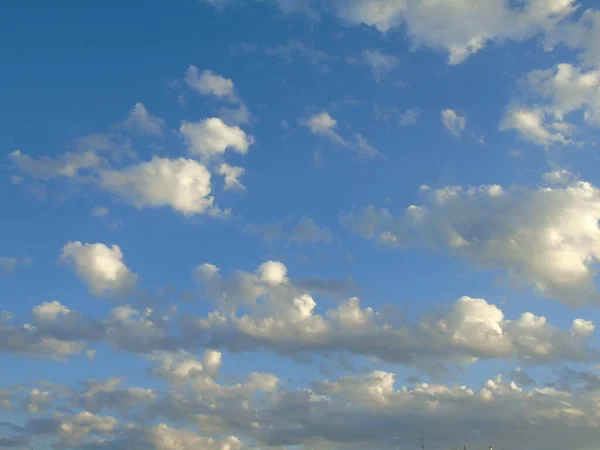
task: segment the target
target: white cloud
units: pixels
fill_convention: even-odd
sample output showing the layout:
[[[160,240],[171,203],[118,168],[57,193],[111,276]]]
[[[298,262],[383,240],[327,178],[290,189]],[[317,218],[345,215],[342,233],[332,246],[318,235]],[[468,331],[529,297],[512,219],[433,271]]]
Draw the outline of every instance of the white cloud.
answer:
[[[222,163],[218,169],[218,173],[224,177],[225,181],[225,189],[231,190],[232,189],[245,190],[245,186],[240,182],[240,178],[244,173],[244,169],[241,167],[230,166],[230,165],[226,163]]]
[[[232,80],[217,74],[209,70],[205,70],[200,73],[197,67],[191,64],[186,72],[184,80],[188,87],[204,95],[211,95],[232,100],[236,99],[234,84]]]
[[[464,130],[466,126],[466,117],[458,115],[454,110],[450,109],[446,109],[441,112],[441,119],[442,123],[447,130],[456,137],[460,138],[461,134]]]
[[[520,85],[521,92],[519,98],[511,105],[507,109],[501,125],[501,129],[514,129],[525,139],[539,145],[548,146],[555,143],[567,144],[572,142],[567,138],[576,131],[576,126],[566,121],[574,113],[579,112],[583,114],[584,123],[594,126],[600,126],[600,70],[590,70],[586,71],[570,64],[558,64],[551,70],[534,70],[521,80]],[[527,103],[535,103],[535,106],[527,106]]]
[[[99,243],[90,244],[77,242],[69,242],[63,247],[60,259],[72,266],[77,275],[88,287],[95,296],[116,295],[123,295],[131,292],[137,283],[138,277],[123,263],[123,254],[118,245],[109,246]]]
[[[572,173],[565,169],[558,169],[553,171],[543,174],[543,179],[547,182],[552,185],[562,185],[566,186],[572,183],[575,179]]]
[[[102,188],[117,195],[137,208],[169,206],[175,210],[186,215],[212,212],[216,207],[214,203],[214,198],[211,194],[211,175],[204,165],[194,160],[185,158],[173,159],[155,157],[151,160],[123,170],[106,170],[100,172]]]
[[[130,112],[128,118],[123,123],[124,126],[132,132],[154,136],[163,136],[164,120],[150,115],[150,114],[142,103],[138,102],[134,106]]]
[[[415,240],[426,246],[444,246],[450,254],[465,259],[478,267],[505,269],[511,279],[530,285],[538,294],[573,305],[579,305],[589,302],[597,302],[598,296],[594,280],[596,263],[600,260],[600,189],[584,181],[574,181],[567,185],[541,189],[529,189],[518,187],[505,190],[495,184],[472,187],[451,186],[435,190],[421,190],[426,200],[425,205],[409,207],[403,214],[396,216],[384,209],[367,208],[359,213],[353,212],[342,216],[342,223],[360,235],[392,243],[403,243]],[[381,239],[385,235],[396,237],[395,241]]]
[[[373,357],[386,362],[411,365],[427,372],[442,373],[448,364],[469,365],[480,359],[508,359],[517,358],[527,364],[543,364],[560,360],[587,361],[597,353],[589,347],[589,339],[595,327],[593,323],[579,319],[574,321],[571,329],[563,330],[548,324],[545,317],[524,312],[517,320],[508,320],[499,308],[481,299],[462,297],[444,310],[425,314],[415,323],[398,323],[393,314],[387,315],[369,308],[362,308],[358,298],[352,298],[321,315],[315,313],[317,305],[312,296],[297,289],[289,282],[281,283],[285,276],[285,271],[273,270],[270,277],[262,274],[253,282],[250,273],[245,277],[246,285],[238,284],[236,289],[242,289],[246,296],[245,305],[250,311],[244,315],[214,313],[195,322],[196,329],[213,346],[220,346],[234,352],[265,349],[287,356],[311,355],[315,353],[341,352]],[[234,292],[222,280],[205,279],[215,297]],[[259,285],[263,280],[267,282],[267,289]],[[261,304],[251,300],[260,297]]]
[[[180,131],[184,137],[191,155],[199,156],[207,160],[224,154],[227,149],[231,149],[236,152],[245,155],[248,151],[249,147],[253,144],[254,140],[252,136],[248,135],[240,128],[236,126],[230,126],[226,124],[219,118],[209,118],[196,123],[182,122],[180,127]]]
[[[304,124],[310,129],[311,133],[328,138],[337,145],[351,149],[355,154],[358,159],[370,159],[384,156],[381,152],[374,147],[368,140],[358,133],[354,133],[354,141],[350,141],[343,138],[335,129],[337,125],[337,120],[332,117],[328,112],[324,111],[310,117]]]
[[[101,163],[101,159],[93,152],[89,151],[81,153],[65,153],[55,158],[44,156],[36,159],[15,149],[8,157],[19,170],[35,178],[42,179],[48,179],[61,176],[71,178],[76,176],[82,170],[95,168]]]
[[[247,107],[237,94],[233,81],[209,70],[205,70],[200,73],[196,66],[191,65],[186,72],[184,79],[185,83],[189,88],[206,96],[212,96],[228,102],[234,104],[234,107],[225,107],[221,108],[220,113],[221,119],[230,124],[242,124],[250,121],[251,113]]]
[[[508,108],[504,116],[500,125],[500,130],[515,130],[523,139],[542,146],[549,146],[556,143],[565,144],[571,143],[567,137],[571,133],[569,129],[560,127],[560,122],[556,122],[548,126],[546,123],[546,114],[544,110],[539,108],[529,109],[527,107],[513,106]],[[552,130],[552,125],[554,125],[554,133]]]
[[[384,53],[377,49],[375,50],[364,50],[362,54],[364,63],[370,67],[374,77],[377,82],[381,81],[384,76],[395,69],[399,63],[399,59],[392,55]]]
[[[150,442],[155,450],[195,450],[199,448],[209,450],[240,450],[242,447],[240,440],[234,436],[230,436],[220,440],[200,436],[189,430],[176,429],[165,424],[159,424],[152,428],[150,432]]]
[[[307,123],[306,123],[312,133],[317,135],[326,136],[336,143],[340,144],[344,144],[345,140],[334,130],[337,125],[337,122],[328,112],[324,111],[310,117]]]
[[[407,33],[415,46],[423,46],[448,53],[450,64],[458,64],[487,46],[489,42],[508,40],[522,41],[540,34],[554,27],[558,21],[575,11],[575,0],[561,0],[550,2],[546,0],[528,0],[512,8],[505,0],[492,0],[485,2],[477,2],[449,0],[335,0],[338,15],[351,24],[364,24],[375,27],[383,33],[395,28],[406,25]]]
[[[267,261],[259,267],[257,272],[259,280],[263,281],[270,285],[277,285],[282,284],[287,282],[286,273],[287,275],[287,269],[285,265],[280,262],[272,261]]]

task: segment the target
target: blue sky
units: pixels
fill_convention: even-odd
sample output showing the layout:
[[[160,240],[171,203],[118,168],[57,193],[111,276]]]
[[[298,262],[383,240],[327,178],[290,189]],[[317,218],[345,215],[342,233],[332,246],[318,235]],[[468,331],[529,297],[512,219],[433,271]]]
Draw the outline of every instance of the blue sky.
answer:
[[[600,191],[596,157],[600,112],[600,13],[593,1],[539,0],[473,2],[455,0],[151,0],[144,2],[45,2],[30,0],[0,5],[0,148],[0,191],[5,211],[0,227],[0,346],[5,368],[0,375],[0,448],[106,449],[149,448],[160,450],[270,448],[334,449],[416,447],[424,433],[429,447],[559,448],[568,442],[573,449],[592,450],[600,435],[597,321],[599,298],[595,280],[600,251]]]

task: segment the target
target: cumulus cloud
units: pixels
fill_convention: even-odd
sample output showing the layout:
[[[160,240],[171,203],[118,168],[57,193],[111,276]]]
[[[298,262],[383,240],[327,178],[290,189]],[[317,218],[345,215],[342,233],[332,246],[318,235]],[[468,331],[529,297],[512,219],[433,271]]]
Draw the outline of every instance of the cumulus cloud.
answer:
[[[218,173],[224,177],[225,185],[225,190],[246,190],[245,186],[241,183],[240,179],[244,172],[244,170],[242,167],[238,167],[232,166],[226,163],[222,163],[218,169]]]
[[[211,212],[215,210],[214,199],[211,195],[211,175],[204,165],[194,160],[185,158],[173,159],[154,157],[151,161],[142,163],[122,170],[106,170],[100,172],[100,184],[102,188],[117,195],[125,201],[132,204],[137,208],[158,207],[169,206],[174,210],[187,215]]]
[[[412,205],[399,215],[392,214],[389,210],[370,207],[343,215],[341,220],[344,225],[358,234],[390,245],[417,243],[434,248],[442,246],[452,255],[466,260],[478,267],[504,269],[512,280],[531,286],[538,294],[572,305],[582,305],[589,302],[597,302],[598,296],[594,280],[597,262],[600,257],[600,190],[589,182],[574,181],[568,184],[546,187],[542,189],[513,188],[506,190],[497,185],[485,185],[474,187],[451,186],[434,190],[423,186],[422,195],[426,198],[423,206]]]
[[[379,358],[384,361],[412,365],[427,371],[442,372],[448,364],[468,365],[479,359],[517,359],[526,364],[539,364],[566,359],[585,361],[596,356],[589,346],[589,340],[595,328],[593,323],[580,319],[574,320],[570,329],[562,330],[547,323],[546,318],[525,312],[516,320],[508,320],[498,307],[481,299],[463,297],[442,310],[426,314],[414,323],[399,322],[395,315],[361,307],[359,298],[352,298],[321,315],[316,313],[317,304],[311,294],[287,279],[287,268],[279,262],[269,261],[259,267],[256,274],[237,272],[230,278],[221,278],[216,267],[202,264],[196,271],[197,277],[206,287],[209,295],[223,309],[189,323],[190,328],[201,334],[211,347],[222,347],[233,352],[257,350],[270,350],[282,355],[296,357],[324,352],[340,352]],[[240,316],[233,313],[241,306],[249,312]]]
[[[247,134],[240,128],[236,126],[230,126],[226,124],[219,118],[209,118],[196,123],[184,122],[181,124],[180,131],[183,136],[188,147],[188,152],[192,155],[201,157],[207,160],[224,154],[226,150],[230,149],[240,154],[245,155],[254,141],[253,137]]]
[[[13,257],[0,257],[0,273],[7,274],[12,273],[15,269],[17,266],[17,262],[18,264],[17,258]]]
[[[466,117],[458,115],[454,110],[450,109],[446,109],[441,112],[441,120],[444,127],[453,135],[458,138],[460,138],[461,134],[464,130],[466,126]]]
[[[91,293],[97,296],[107,296],[123,295],[131,292],[137,283],[138,277],[123,263],[124,256],[119,246],[115,245],[109,247],[101,243],[84,243],[76,241],[69,242],[63,247],[60,259],[70,265],[75,271],[77,275],[88,287]]]
[[[565,0],[550,2],[543,0],[529,0],[513,6],[502,0],[475,3],[450,0],[411,0],[401,1],[379,0],[336,0],[334,4],[337,14],[350,24],[365,24],[376,28],[382,32],[405,26],[409,36],[415,46],[423,46],[448,53],[449,64],[459,64],[491,43],[508,40],[522,41],[540,34],[552,28],[562,19],[569,16],[576,8],[574,0]]]
[[[514,129],[524,139],[539,145],[546,146],[557,143],[564,144],[573,143],[569,138],[578,129],[574,124],[567,121],[576,112],[582,113],[584,122],[593,126],[600,126],[600,70],[590,70],[586,71],[579,67],[562,63],[549,70],[534,70],[521,80],[520,85],[521,95],[507,109],[501,124],[501,130]],[[528,106],[528,103],[535,103],[535,106]]]
[[[9,158],[20,171],[29,175],[34,178],[45,180],[56,177],[62,177],[73,178],[81,171],[97,167],[102,161],[94,152],[90,151],[79,153],[65,153],[55,158],[46,156],[35,158],[23,153],[18,149],[9,154]]]
[[[132,132],[152,136],[163,136],[164,120],[151,115],[142,103],[139,102],[134,105],[127,118],[123,123],[126,128]]]
[[[343,144],[346,141],[334,130],[337,125],[337,122],[328,112],[324,111],[310,117],[307,123],[307,125],[312,133],[318,135],[325,136],[329,138],[333,141],[339,144]]]
[[[191,64],[186,72],[184,80],[188,87],[198,92],[203,95],[212,95],[218,97],[223,97],[229,99],[235,99],[235,90],[233,81],[209,70],[205,70],[200,73],[197,67]]]

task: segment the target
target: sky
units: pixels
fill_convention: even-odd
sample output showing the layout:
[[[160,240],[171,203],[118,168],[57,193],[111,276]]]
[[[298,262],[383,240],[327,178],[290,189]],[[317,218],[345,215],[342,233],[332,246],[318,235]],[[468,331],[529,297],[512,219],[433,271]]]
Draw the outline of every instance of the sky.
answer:
[[[598,150],[600,122],[600,7],[594,0],[224,0],[74,1],[9,0],[0,3],[0,199],[4,208],[0,228],[0,448],[67,450],[420,449],[466,448],[595,450],[600,439],[600,366],[598,266],[600,259],[600,184]]]

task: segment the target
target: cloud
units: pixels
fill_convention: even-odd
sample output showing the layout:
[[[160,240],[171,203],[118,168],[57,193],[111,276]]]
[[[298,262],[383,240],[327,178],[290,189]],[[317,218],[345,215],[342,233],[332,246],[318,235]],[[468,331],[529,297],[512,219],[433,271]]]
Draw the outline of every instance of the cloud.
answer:
[[[240,178],[244,173],[244,169],[241,167],[230,166],[228,163],[223,163],[219,166],[218,173],[224,177],[226,190],[246,190],[245,186],[240,182]]]
[[[365,64],[371,68],[374,77],[377,82],[380,82],[386,74],[394,70],[399,65],[399,59],[395,56],[384,53],[377,49],[375,50],[364,50],[362,53],[362,57]]]
[[[582,113],[584,123],[593,126],[600,126],[600,70],[590,70],[586,71],[579,67],[562,63],[549,70],[535,70],[529,73],[520,81],[520,95],[507,109],[501,124],[501,129],[515,129],[522,138],[538,145],[549,146],[556,143],[565,144],[572,143],[569,138],[578,128],[565,120],[577,112]],[[527,106],[531,102],[536,106]]]
[[[300,244],[308,244],[331,243],[332,239],[332,233],[328,228],[319,226],[313,219],[307,216],[301,216],[296,222],[293,217],[286,218],[280,221],[262,224],[249,224],[244,227],[244,231],[248,233],[262,236],[265,243],[271,244],[277,241],[281,241]]]
[[[450,109],[446,109],[441,112],[441,119],[442,123],[447,130],[453,135],[458,138],[460,138],[461,134],[464,130],[466,126],[466,117],[458,115],[454,110]]]
[[[554,185],[538,189],[516,187],[506,190],[497,185],[485,185],[474,187],[450,186],[435,190],[425,187],[421,190],[426,202],[422,206],[412,205],[399,215],[394,215],[388,210],[369,207],[359,212],[354,211],[342,216],[342,224],[359,235],[393,245],[415,243],[433,248],[443,247],[452,255],[465,260],[477,267],[503,269],[511,280],[531,286],[540,295],[576,306],[597,302],[598,296],[594,279],[596,273],[595,266],[600,258],[600,190],[589,182],[573,181],[566,185]]]
[[[150,115],[150,114],[142,103],[138,102],[130,112],[128,118],[123,123],[124,127],[132,132],[144,135],[157,136],[163,136],[164,120]]]
[[[97,296],[113,296],[124,295],[131,292],[137,283],[138,277],[123,263],[123,254],[119,246],[115,245],[108,247],[101,243],[88,244],[77,241],[69,242],[63,247],[60,259],[70,265],[75,271],[77,275],[88,287],[91,293]]]
[[[7,274],[12,273],[15,269],[17,266],[17,259],[13,257],[0,257],[0,273]]]
[[[254,141],[253,137],[247,134],[240,128],[236,126],[230,126],[226,124],[219,118],[209,118],[196,123],[182,122],[180,127],[180,131],[184,138],[188,148],[188,152],[192,155],[201,157],[207,160],[224,154],[227,149],[231,149],[240,154],[245,155]]]
[[[233,124],[240,124],[250,122],[251,113],[247,107],[237,94],[233,81],[209,70],[205,70],[200,73],[196,66],[190,65],[185,75],[184,80],[187,86],[191,89],[205,96],[212,96],[225,101],[235,104],[235,108],[222,108],[220,111],[221,118],[227,122]]]
[[[551,51],[559,44],[563,44],[571,48],[581,51],[579,58],[584,65],[590,67],[594,67],[600,70],[600,11],[590,8],[583,12],[577,20],[569,20],[563,21],[548,31],[544,41],[545,45],[547,51]]]
[[[18,149],[9,154],[9,158],[20,171],[29,175],[34,178],[45,180],[56,177],[74,178],[80,171],[97,167],[101,163],[101,159],[93,152],[90,151],[82,153],[65,153],[55,158],[45,156],[35,159],[23,153]]]
[[[92,217],[103,217],[108,215],[109,213],[109,208],[101,206],[97,206],[92,209],[91,213]]]
[[[222,348],[232,352],[266,350],[287,356],[297,357],[324,353],[339,352],[378,358],[382,361],[410,365],[429,372],[438,373],[445,371],[448,365],[469,365],[480,359],[517,359],[526,364],[542,364],[559,360],[588,361],[597,357],[596,352],[589,347],[589,340],[595,328],[593,323],[580,319],[574,320],[570,329],[562,330],[547,323],[546,318],[525,312],[516,320],[508,320],[500,309],[482,299],[463,297],[442,310],[427,313],[414,323],[399,322],[394,314],[361,307],[359,299],[354,297],[321,315],[315,312],[317,304],[311,295],[287,277],[287,268],[279,262],[269,261],[258,268],[256,275],[237,271],[231,278],[222,278],[215,266],[203,265],[196,270],[197,277],[207,288],[207,293],[224,312],[215,311],[206,318],[188,319],[188,327],[201,335],[203,340],[212,348]],[[249,312],[242,315],[234,314],[240,306]]]
[[[344,144],[345,140],[333,129],[337,126],[337,122],[328,112],[324,111],[310,117],[307,123],[306,123],[312,133],[316,135],[325,136],[329,138],[336,143],[340,144]]]
[[[154,157],[151,161],[142,163],[122,170],[106,170],[100,172],[100,185],[103,189],[112,193],[138,208],[170,206],[173,210],[187,215],[209,213],[215,212],[214,198],[211,194],[211,175],[204,165],[194,160],[185,158],[171,159]]]
[[[349,24],[363,24],[374,27],[384,33],[396,28],[405,27],[408,35],[415,47],[422,46],[447,53],[449,64],[459,64],[491,43],[509,40],[519,42],[541,34],[551,29],[562,19],[569,16],[576,9],[574,0],[551,2],[536,0],[529,0],[513,7],[503,0],[495,0],[473,4],[469,2],[449,0],[408,0],[404,1],[384,0],[335,0],[334,5],[336,13]]]
[[[412,108],[414,109],[409,109],[403,112],[400,116],[397,123],[401,126],[408,126],[417,124],[417,122],[422,112],[419,108]]]
[[[570,129],[561,126],[561,122],[554,122],[548,126],[545,122],[546,112],[541,108],[527,109],[526,107],[512,106],[507,109],[500,125],[501,131],[514,130],[519,134],[521,138],[532,143],[546,147],[556,143],[565,144],[569,144],[570,140],[566,137],[570,134]]]
[[[18,326],[12,325],[11,323],[12,316],[6,312],[0,312],[0,351],[22,354],[43,358],[50,358],[58,360],[63,360],[67,357],[78,354],[83,350],[84,346],[80,339],[60,338],[52,336],[52,333],[48,333],[41,327],[27,324]]]
[[[205,70],[200,73],[197,67],[193,65],[190,65],[185,75],[184,81],[188,87],[204,95],[211,95],[232,100],[236,99],[234,84],[232,80],[217,74],[209,70]]]
[[[371,159],[385,156],[371,144],[368,140],[358,133],[354,133],[354,141],[350,141],[343,138],[335,129],[337,125],[337,120],[332,117],[328,112],[324,111],[313,115],[303,124],[309,128],[312,134],[326,137],[331,140],[334,144],[351,149],[355,154],[358,159]]]

